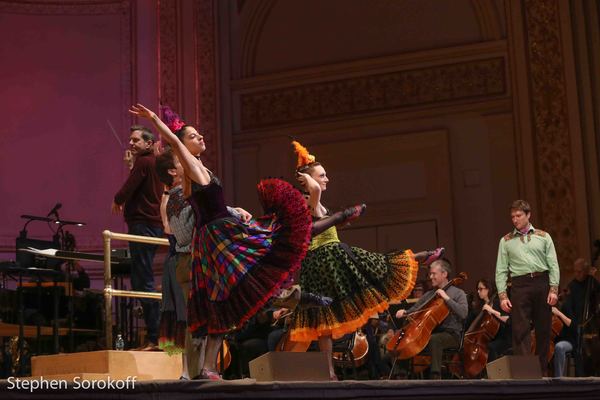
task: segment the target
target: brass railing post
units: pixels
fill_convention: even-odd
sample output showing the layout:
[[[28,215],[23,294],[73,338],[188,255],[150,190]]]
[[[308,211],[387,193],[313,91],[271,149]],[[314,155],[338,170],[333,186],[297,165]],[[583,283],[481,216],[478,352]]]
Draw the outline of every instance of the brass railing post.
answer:
[[[112,349],[112,288],[111,265],[111,233],[108,229],[103,231],[104,255],[104,297],[105,303],[104,307],[105,321],[105,331],[106,349]]]
[[[111,239],[122,240],[130,242],[135,242],[169,246],[168,240],[163,238],[149,237],[118,233],[106,230],[103,231],[104,253],[104,296],[105,304],[104,308],[105,320],[105,337],[107,349],[112,349],[112,297],[122,297],[149,298],[158,300],[162,300],[162,294],[154,292],[143,292],[123,290],[116,290],[112,288],[111,263]]]

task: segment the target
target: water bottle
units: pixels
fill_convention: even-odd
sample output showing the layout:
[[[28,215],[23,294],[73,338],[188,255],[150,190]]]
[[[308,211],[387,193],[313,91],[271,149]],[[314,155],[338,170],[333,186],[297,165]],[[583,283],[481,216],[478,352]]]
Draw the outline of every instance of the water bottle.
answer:
[[[118,334],[115,341],[115,349],[118,351],[123,351],[125,345],[124,340],[121,334]]]

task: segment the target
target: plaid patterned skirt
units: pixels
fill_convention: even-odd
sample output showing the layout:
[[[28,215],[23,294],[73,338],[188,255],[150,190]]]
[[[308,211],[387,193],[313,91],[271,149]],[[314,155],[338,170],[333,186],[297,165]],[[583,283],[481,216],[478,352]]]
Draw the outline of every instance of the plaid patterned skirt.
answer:
[[[372,314],[385,311],[389,306],[389,301],[403,300],[409,295],[414,286],[418,271],[418,264],[411,250],[383,254],[370,252],[356,247],[349,247],[339,242],[331,242],[308,252],[302,264],[300,275],[300,284],[303,290],[333,298],[332,304],[326,307],[301,310],[297,309],[293,315],[290,327],[292,341],[304,342],[316,340],[318,337],[331,335],[335,339],[355,331],[363,326]]]
[[[277,179],[267,179],[258,184],[259,197],[267,215],[245,224],[233,218],[224,218],[212,221],[197,229],[193,241],[192,288],[188,302],[188,326],[195,337],[213,333],[223,333],[238,329],[263,307],[287,279],[299,269],[307,250],[310,238],[311,218],[302,194],[287,182]]]

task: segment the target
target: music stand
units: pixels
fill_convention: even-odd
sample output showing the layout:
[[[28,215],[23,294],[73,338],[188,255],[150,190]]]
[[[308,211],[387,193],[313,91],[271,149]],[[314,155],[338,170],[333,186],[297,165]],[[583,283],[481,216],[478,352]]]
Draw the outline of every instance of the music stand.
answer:
[[[66,286],[72,292],[67,297],[68,310],[67,314],[67,318],[69,350],[73,353],[74,347],[73,320],[73,294],[74,296],[72,285],[72,271],[73,261],[67,261]],[[83,222],[60,220],[58,212],[55,212],[56,219],[55,223],[59,225],[59,226],[55,236],[60,237],[61,249],[66,250],[76,250],[72,248],[67,249],[67,247],[73,247],[75,242],[74,237],[69,231],[64,231],[63,228],[68,225],[81,226],[86,225]],[[71,244],[68,246],[67,241]]]
[[[56,248],[60,247],[59,238],[55,233],[51,241],[47,240],[28,238],[26,229],[29,224],[34,221],[38,221],[50,223],[54,222],[54,219],[50,218],[27,215],[23,215],[20,217],[27,220],[27,221],[16,240],[16,260],[22,268],[32,268],[57,269],[63,261],[54,259],[49,259],[45,257],[25,252],[20,252],[19,249],[31,247],[42,249]]]
[[[35,248],[39,250],[51,249],[56,248],[65,250],[68,240],[74,241],[73,235],[63,229],[66,226],[72,225],[77,226],[84,226],[85,223],[77,221],[69,221],[60,219],[57,207],[50,213],[56,217],[54,218],[26,215],[21,215],[22,218],[27,220],[16,241],[16,254],[17,262],[22,266],[28,268],[34,267],[52,269],[60,271],[60,267],[65,261],[64,259],[48,257],[25,251],[19,251],[19,249]],[[27,226],[33,221],[38,221],[45,222],[49,224],[58,224],[58,229],[54,233],[52,241],[47,241],[27,238]],[[73,293],[66,293],[68,306],[67,317],[67,322],[69,333],[69,350],[73,351],[74,344],[73,327]],[[72,263],[68,261],[68,265],[65,282],[67,289],[72,288]]]

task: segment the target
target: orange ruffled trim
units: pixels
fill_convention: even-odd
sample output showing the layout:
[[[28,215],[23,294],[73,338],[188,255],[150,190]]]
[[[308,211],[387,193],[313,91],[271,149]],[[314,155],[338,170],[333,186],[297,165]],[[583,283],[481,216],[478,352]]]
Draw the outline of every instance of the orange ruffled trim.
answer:
[[[397,252],[388,254],[388,259],[391,264],[398,265],[402,265],[407,267],[404,273],[403,279],[407,281],[408,285],[390,285],[389,280],[386,284],[386,288],[390,301],[394,302],[398,302],[408,298],[414,288],[418,274],[419,264],[415,259],[414,253],[409,249],[402,252]]]
[[[384,284],[386,293],[381,293],[373,288],[369,288],[359,294],[354,295],[351,299],[344,300],[342,304],[343,312],[343,321],[338,321],[330,307],[319,308],[319,321],[328,321],[315,327],[302,326],[301,313],[294,314],[290,336],[291,340],[297,342],[308,342],[316,340],[322,336],[331,336],[334,340],[359,329],[367,323],[372,314],[385,312],[389,307],[389,301],[401,301],[407,298],[413,290],[417,277],[419,265],[410,249],[403,252],[387,254],[388,261],[393,271],[390,278]],[[355,309],[361,304],[360,310]]]

